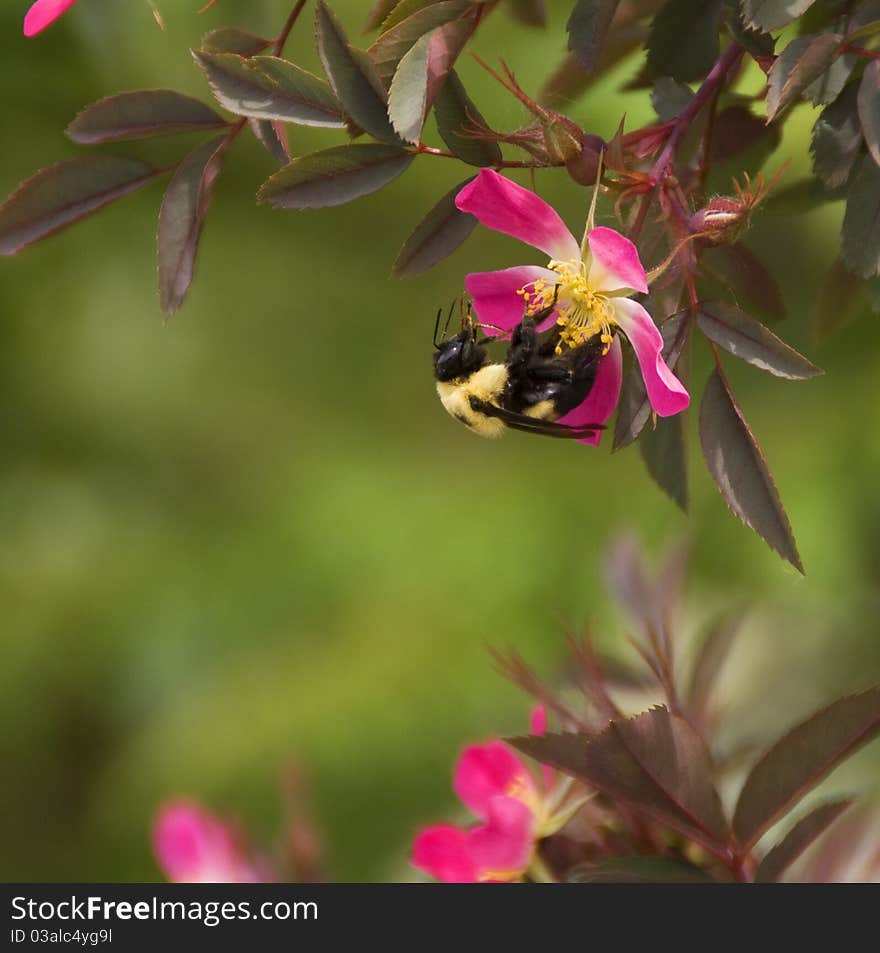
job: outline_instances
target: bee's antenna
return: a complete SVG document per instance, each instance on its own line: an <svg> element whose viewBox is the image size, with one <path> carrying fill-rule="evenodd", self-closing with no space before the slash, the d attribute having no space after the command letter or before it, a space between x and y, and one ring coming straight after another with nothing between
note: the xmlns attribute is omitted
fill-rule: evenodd
<svg viewBox="0 0 880 953"><path fill-rule="evenodd" d="M442 307L438 309L438 310L435 322L435 325L433 337L433 345L435 349L439 350L439 345L437 339L440 321L443 311Z"/></svg>
<svg viewBox="0 0 880 953"><path fill-rule="evenodd" d="M451 302L446 321L444 328L444 337L446 337L448 333L449 326L451 322L451 318L456 304L456 299L452 299L454 300Z"/></svg>

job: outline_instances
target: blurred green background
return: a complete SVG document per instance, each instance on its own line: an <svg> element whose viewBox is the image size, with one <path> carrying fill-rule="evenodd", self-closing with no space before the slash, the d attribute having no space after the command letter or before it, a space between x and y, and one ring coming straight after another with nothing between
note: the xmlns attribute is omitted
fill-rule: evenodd
<svg viewBox="0 0 880 953"><path fill-rule="evenodd" d="M0 876L7 880L139 880L159 877L149 852L149 819L163 798L187 792L271 840L281 817L278 775L291 758L307 767L337 880L408 877L404 858L415 826L455 811L448 778L456 751L465 741L522 728L528 702L492 672L485 645L513 646L549 673L564 655L558 620L593 621L608 648L620 647L624 630L605 597L600 571L604 547L617 529L636 526L653 551L687 534L694 552L689 588L695 618L718 606L751 601L759 607L740 661L738 730L761 720L774 731L839 690L868 685L880 672L877 614L880 603L880 393L878 320L868 315L819 350L808 335L819 282L836 249L841 207L798 218L759 215L748 243L767 254L783 286L790 316L779 332L828 371L825 377L796 385L729 363L734 386L772 465L808 571L804 580L729 515L703 467L691 420L692 512L687 520L648 479L636 449L616 455L513 434L498 443L478 440L445 415L434 394L429 354L435 310L459 293L464 272L534 260L529 251L504 237L478 231L453 257L424 277L395 283L387 275L398 248L419 216L469 171L456 162L423 159L388 190L334 210L283 214L255 207L253 195L273 163L249 136L230 154L204 234L196 284L181 314L166 323L158 312L153 245L160 187L148 189L0 267L2 441L0 585L4 659L0 670ZM168 28L159 32L145 2L83 0L42 37L28 42L19 33L25 0L0 11L3 105L0 192L6 194L39 166L76 153L61 130L81 106L113 91L166 85L207 97L205 84L186 52L208 28L235 23L272 36L288 12L284 0L223 0L202 17L184 0L160 2ZM503 53L526 89L534 90L563 52L565 3L542 34L491 16L474 47L486 57ZM631 129L648 117L647 96L616 91L639 66L632 59L570 109L589 131L610 137L623 110ZM522 120L520 108L467 61L460 70L489 118L510 129ZM575 228L583 219L586 194L557 171L538 183ZM793 155L792 182L805 168L810 111L802 108L768 169ZM307 65L316 63L309 15L294 31L286 54ZM122 147L130 155L176 156L186 139ZM356 37L368 4L338 0L333 5ZM334 140L312 130L290 129L295 152ZM702 345L695 352L694 389L701 388L709 363Z"/></svg>

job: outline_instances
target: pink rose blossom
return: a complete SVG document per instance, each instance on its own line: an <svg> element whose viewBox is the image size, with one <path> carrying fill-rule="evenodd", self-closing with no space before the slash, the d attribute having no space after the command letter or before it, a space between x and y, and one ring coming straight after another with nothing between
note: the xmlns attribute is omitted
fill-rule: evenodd
<svg viewBox="0 0 880 953"><path fill-rule="evenodd" d="M160 810L153 827L153 848L158 863L169 881L185 883L251 883L264 882L271 879L266 865L253 859L234 828L192 802L182 800L166 803Z"/></svg>
<svg viewBox="0 0 880 953"><path fill-rule="evenodd" d="M525 312L536 313L555 303L554 309L538 330L557 325L562 345L575 347L599 335L606 348L594 385L585 402L561 418L559 422L575 427L589 422L604 423L615 410L621 389L622 361L618 330L628 339L638 362L652 409L660 416L671 416L688 408L688 392L662 359L663 338L649 313L630 295L648 292L646 275L634 243L611 228L588 225L583 244L579 244L555 210L535 194L492 170L485 169L457 194L456 205L462 211L474 215L483 225L522 240L550 256L547 267L519 266L492 272L468 274L465 285L486 333L504 333L519 325ZM599 432L581 442L599 444Z"/></svg>
<svg viewBox="0 0 880 953"><path fill-rule="evenodd" d="M54 22L74 4L77 0L37 0L31 6L25 16L23 31L25 36L32 37L39 33Z"/></svg>
<svg viewBox="0 0 880 953"><path fill-rule="evenodd" d="M507 882L521 879L532 865L537 841L561 829L584 800L565 802L568 784L555 785L553 772L546 768L540 784L532 775L524 763L502 742L496 740L466 748L460 757L454 773L454 790L463 803L481 822L467 830L444 823L423 829L415 838L411 859L412 865L443 882ZM532 715L532 730L541 734L546 728L546 714L541 706Z"/></svg>

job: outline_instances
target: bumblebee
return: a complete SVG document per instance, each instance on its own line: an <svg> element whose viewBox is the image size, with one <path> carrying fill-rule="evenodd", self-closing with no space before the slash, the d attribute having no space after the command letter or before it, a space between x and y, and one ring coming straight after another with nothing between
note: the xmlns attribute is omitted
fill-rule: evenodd
<svg viewBox="0 0 880 953"><path fill-rule="evenodd" d="M468 312L462 316L462 329L457 335L438 343L437 336L442 311L438 312L434 336L434 372L438 395L447 412L481 437L498 438L507 428L558 438L578 439L591 436L604 428L599 423L570 427L555 421L584 402L593 387L603 349L599 335L579 346L557 355L558 334L554 331L542 342L535 328L552 310L552 306L532 316L526 314L512 333L504 363L490 363L485 346L490 338L478 339L478 329Z"/></svg>

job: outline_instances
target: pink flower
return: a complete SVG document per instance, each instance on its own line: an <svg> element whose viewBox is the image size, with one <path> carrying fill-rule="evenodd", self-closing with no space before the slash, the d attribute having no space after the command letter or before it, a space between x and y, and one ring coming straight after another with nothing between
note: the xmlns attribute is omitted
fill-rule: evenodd
<svg viewBox="0 0 880 953"><path fill-rule="evenodd" d="M633 242L613 229L588 226L581 246L554 209L535 194L492 170L485 169L457 194L456 205L462 211L474 215L483 225L519 239L545 252L551 258L546 267L524 265L493 272L468 274L465 284L479 318L487 332L506 333L520 323L524 312L536 313L555 303L554 310L538 330L545 330L556 323L562 346L575 347L599 335L606 347L593 388L585 402L561 418L560 422L574 427L590 422L603 423L611 416L618 402L621 384L622 362L617 330L623 333L631 344L641 371L652 408L659 416L671 416L688 408L689 393L661 358L663 339L648 311L629 296L648 291L646 275ZM583 442L599 444L599 433Z"/></svg>
<svg viewBox="0 0 880 953"><path fill-rule="evenodd" d="M169 881L185 883L251 883L264 882L271 878L265 864L254 862L233 828L192 802L182 800L167 803L160 810L153 827L153 849L158 862Z"/></svg>
<svg viewBox="0 0 880 953"><path fill-rule="evenodd" d="M525 764L501 741L491 741L485 744L470 746L461 755L455 769L453 787L462 802L481 822L466 830L445 823L421 830L414 842L410 863L439 880L446 882L501 882L519 880L531 866L537 841L559 830L584 801L562 805L569 788L566 783L553 791L553 773L546 769L540 785L532 776ZM546 716L542 707L537 707L532 718L533 733L543 733L546 728Z"/></svg>
<svg viewBox="0 0 880 953"><path fill-rule="evenodd" d="M77 0L36 0L29 9L25 17L23 30L25 36L30 37L34 36L50 25L72 6Z"/></svg>

